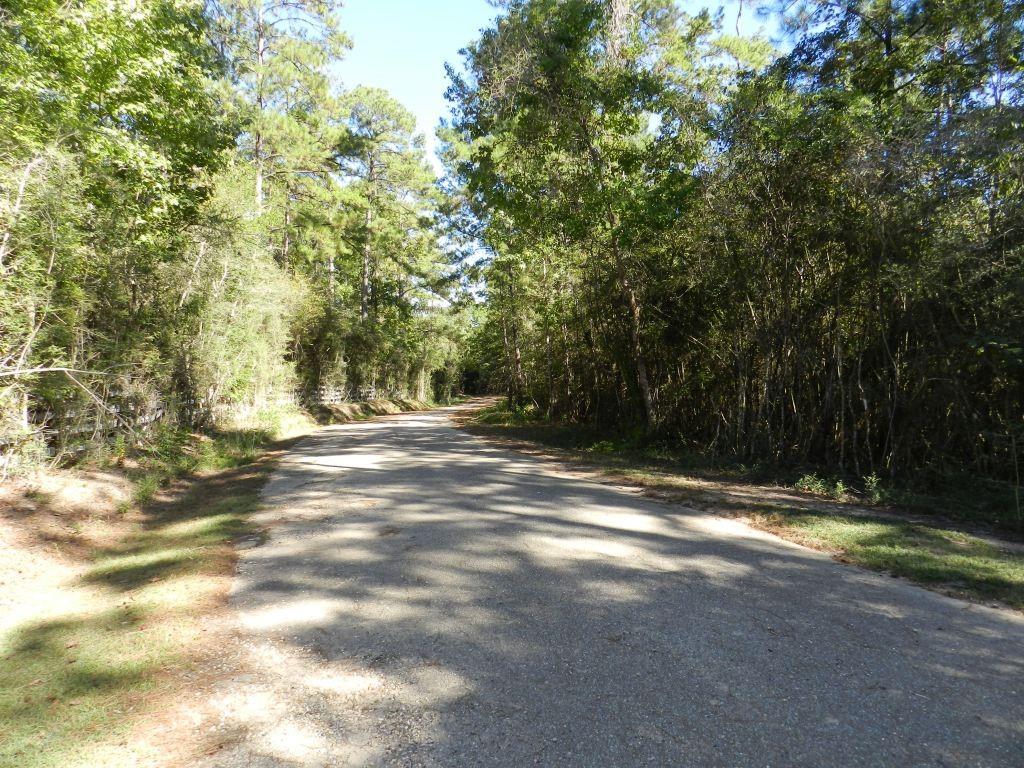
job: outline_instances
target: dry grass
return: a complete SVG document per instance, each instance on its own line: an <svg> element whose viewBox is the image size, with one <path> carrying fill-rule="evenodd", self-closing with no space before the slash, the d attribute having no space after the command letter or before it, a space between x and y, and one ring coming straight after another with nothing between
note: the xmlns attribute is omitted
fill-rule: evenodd
<svg viewBox="0 0 1024 768"><path fill-rule="evenodd" d="M18 605L0 629L0 765L21 768L111 765L166 765L190 760L185 745L196 741L180 733L196 721L201 703L195 696L206 659L223 643L216 614L223 604L235 561L234 540L248 531L246 519L258 506L260 488L274 458L270 453L258 461L181 480L159 487L141 508L130 501L138 486L118 473L52 472L42 485L49 490L23 488L5 493L0 530L4 535L3 592ZM214 465L228 462L225 452L216 447Z"/></svg>
<svg viewBox="0 0 1024 768"><path fill-rule="evenodd" d="M377 416L398 414L405 412L428 410L431 406L425 402L412 399L394 398L363 402L354 402L323 406L317 416L325 423L344 423L369 419Z"/></svg>
<svg viewBox="0 0 1024 768"><path fill-rule="evenodd" d="M66 768L70 766L190 765L198 750L213 749L196 731L206 715L205 693L220 675L233 673L223 609L236 562L236 540L258 534L247 521L259 505L260 490L274 462L288 444L275 439L301 435L314 425L302 412L272 412L208 435L170 429L155 432L147 447L130 455L100 455L108 469L50 471L31 482L0 489L0 698L0 765L4 768ZM327 422L345 422L430 407L409 399L338 405L319 415Z"/></svg>

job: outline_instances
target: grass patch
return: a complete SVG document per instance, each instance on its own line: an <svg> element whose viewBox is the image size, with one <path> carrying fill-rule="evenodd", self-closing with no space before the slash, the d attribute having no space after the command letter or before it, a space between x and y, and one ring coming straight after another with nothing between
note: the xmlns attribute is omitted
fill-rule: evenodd
<svg viewBox="0 0 1024 768"><path fill-rule="evenodd" d="M135 750L153 749L130 738L143 719L155 716L183 687L181 675L211 650L204 646L209 613L221 603L235 560L233 541L249 531L247 520L259 505L260 489L271 464L269 459L253 464L271 442L271 433L257 429L198 435L169 430L157 435L128 471L134 477L133 505L120 511L126 515L123 534L117 542L88 551L76 578L61 591L69 600L60 610L41 611L35 620L16 626L0 637L0 767L35 768L101 764L114 754L119 764L134 764L154 757ZM175 477L202 470L218 472L182 481L165 490Z"/></svg>
<svg viewBox="0 0 1024 768"><path fill-rule="evenodd" d="M276 454L266 452L275 441L305 432L313 422L301 412L278 408L204 434L171 427L157 427L140 447L128 447L123 440L98 450L92 464L122 471L132 480L131 498L118 507L119 538L101 545L81 542L73 550L79 561L72 583L60 585L60 606L43 605L33 618L0 633L0 768L65 768L72 766L149 764L167 760L167 754L188 748L183 743L156 743L136 737L138 728L170 711L195 684L184 676L199 669L199 662L219 650L210 643L210 618L223 601L235 561L234 540L255 533L247 521L260 504L260 491ZM429 407L413 400L353 404L330 420L353 420ZM37 493L36 502L46 504L48 500Z"/></svg>
<svg viewBox="0 0 1024 768"><path fill-rule="evenodd" d="M794 488L801 492L822 497L831 498L837 501L843 501L847 499L851 490L842 479L826 480L813 473L801 475L794 484ZM877 491L878 483L877 476L873 476L871 487ZM878 503L876 500L872 499L872 503Z"/></svg>
<svg viewBox="0 0 1024 768"><path fill-rule="evenodd" d="M840 559L869 569L907 578L917 583L958 595L986 601L996 601L1024 611L1024 554L1003 550L967 533L900 521L801 511L781 511L769 513L755 513L748 518L754 526L801 544L835 553Z"/></svg>
<svg viewBox="0 0 1024 768"><path fill-rule="evenodd" d="M163 638L159 643L143 637L138 628L144 622L149 611L98 599L85 613L43 621L20 628L3 639L0 649L4 661L0 676L0 765L32 767L71 765L90 745L106 739L122 739L131 727L130 715L141 697L153 689L155 674L162 666L175 660L174 647Z"/></svg>
<svg viewBox="0 0 1024 768"><path fill-rule="evenodd" d="M908 485L881 487L877 492L879 502L922 514L937 514L952 520L982 524L997 530L1024 536L1024 511L1018 508L1018 492L1024 499L1024 489L1016 489L1012 483L975 477L952 471L945 473L927 472Z"/></svg>
<svg viewBox="0 0 1024 768"><path fill-rule="evenodd" d="M950 472L923 472L904 484L894 484L872 473L860 478L833 474L820 474L803 468L744 462L704 455L681 441L635 429L627 430L592 425L546 421L541 412L531 406L515 409L505 401L477 410L463 420L466 428L479 434L522 440L573 453L575 458L606 468L618 468L628 472L683 473L694 478L782 486L823 499L886 508L935 518L939 524L989 530L1018 539L1024 537L1024 510L1018 509L1017 489L1010 483Z"/></svg>
<svg viewBox="0 0 1024 768"><path fill-rule="evenodd" d="M551 426L548 422L543 422L541 415L533 405L519 406L512 406L506 399L499 403L482 409L474 413L474 422L480 424L502 426L508 427L539 423Z"/></svg>

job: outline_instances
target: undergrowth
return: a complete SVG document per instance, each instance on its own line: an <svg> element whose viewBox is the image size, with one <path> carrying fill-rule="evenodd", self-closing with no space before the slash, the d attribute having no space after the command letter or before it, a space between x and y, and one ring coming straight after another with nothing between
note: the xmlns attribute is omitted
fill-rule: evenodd
<svg viewBox="0 0 1024 768"><path fill-rule="evenodd" d="M776 465L702 453L679 436L652 434L637 428L619 428L546 420L542 412L532 405L513 407L504 401L477 411L472 418L473 426L485 430L498 430L507 435L580 454L591 461L612 466L647 466L685 472L698 477L784 486L806 494L833 501L895 509L969 525L976 525L1019 537L1024 535L1024 511L1019 507L1024 491L1010 483L966 475L953 469L923 472L911 477L884 480L876 471L860 476L819 467L813 468Z"/></svg>

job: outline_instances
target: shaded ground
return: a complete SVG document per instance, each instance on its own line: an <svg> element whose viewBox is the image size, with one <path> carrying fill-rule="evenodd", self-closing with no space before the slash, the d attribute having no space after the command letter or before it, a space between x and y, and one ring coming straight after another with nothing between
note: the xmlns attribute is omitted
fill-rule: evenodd
<svg viewBox="0 0 1024 768"><path fill-rule="evenodd" d="M147 503L139 508L132 502L140 487L118 472L50 470L33 489L4 486L0 502L0 766L23 768L189 764L192 748L182 736L186 722L199 722L204 702L195 695L200 681L210 677L205 665L231 635L221 633L220 609L226 600L236 557L231 541L245 530L245 518L259 503L259 493L274 456L271 452L261 462L178 480L147 494ZM217 457L231 459L226 449Z"/></svg>
<svg viewBox="0 0 1024 768"><path fill-rule="evenodd" d="M305 439L281 461L264 492L269 539L244 553L232 597L241 625L243 672L222 683L215 696L217 749L208 760L215 766L414 765L605 765L1007 766L1024 764L1024 620L1011 613L967 604L852 568L729 520L647 499L632 491L574 477L548 462L504 450L454 429L443 411L329 428Z"/></svg>
<svg viewBox="0 0 1024 768"><path fill-rule="evenodd" d="M260 503L261 489L274 460L294 442L283 438L307 431L314 423L300 410L285 408L239 414L208 433L194 433L171 424L154 429L140 446L94 445L94 453L76 469L52 468L0 485L0 768L192 765L196 747L207 748L208 738L194 739L196 724L208 720L206 691L220 679L238 674L223 616L236 558L236 540L251 544L260 538L246 523ZM412 400L342 404L325 410L322 418L347 422L427 406Z"/></svg>
<svg viewBox="0 0 1024 768"><path fill-rule="evenodd" d="M1024 611L1024 542L1006 538L1009 532L934 513L922 514L877 503L862 505L848 492L841 501L757 479L748 471L694 465L694 461L601 441L595 442L587 427L534 421L521 425L518 412L509 411L504 401L494 398L454 415L460 427L497 445L559 462L576 476L637 487L648 497L735 519L788 540L829 553L841 561L904 578L951 596Z"/></svg>

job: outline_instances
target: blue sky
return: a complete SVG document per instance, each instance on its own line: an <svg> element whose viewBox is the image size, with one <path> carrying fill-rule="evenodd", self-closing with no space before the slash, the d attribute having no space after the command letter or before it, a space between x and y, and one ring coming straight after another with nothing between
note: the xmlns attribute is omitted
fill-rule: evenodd
<svg viewBox="0 0 1024 768"><path fill-rule="evenodd" d="M433 148L433 133L440 117L448 112L444 94L447 84L444 66L446 62L458 63L458 51L478 36L479 30L487 26L498 12L484 0L347 0L340 14L343 27L355 45L335 71L345 88L361 85L379 87L387 90L417 117L419 130L426 135L429 147Z"/></svg>
<svg viewBox="0 0 1024 768"><path fill-rule="evenodd" d="M440 118L449 111L443 94L448 84L444 69L445 62L459 63L458 51L478 36L479 30L487 26L498 12L484 0L347 0L340 14L343 27L353 40L354 47L334 72L345 88L363 85L384 88L416 115L419 129L427 138L428 146L432 151L434 130ZM754 3L747 0L743 10L741 29L745 34L756 31L762 24L755 19ZM725 30L732 31L735 25L736 0L726 3ZM697 0L684 0L683 6L691 11L707 6L717 9L722 3L711 4Z"/></svg>

